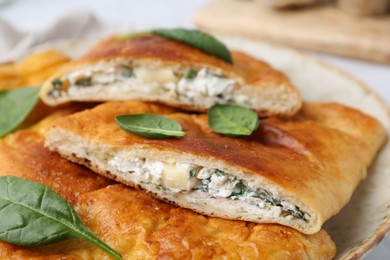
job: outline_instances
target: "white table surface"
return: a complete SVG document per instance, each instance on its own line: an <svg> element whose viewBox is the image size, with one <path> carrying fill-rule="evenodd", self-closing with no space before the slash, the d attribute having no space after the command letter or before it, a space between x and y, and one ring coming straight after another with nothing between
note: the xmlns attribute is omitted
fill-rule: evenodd
<svg viewBox="0 0 390 260"><path fill-rule="evenodd" d="M154 27L173 27L177 26L186 27L193 27L191 20L192 15L209 1L207 0L108 0L0 0L0 18L10 22L18 28L22 30L29 31L39 30L54 20L63 13L78 9L91 10L99 17L107 21L114 22L131 26ZM314 55L327 62L340 68L354 76L376 91L389 105L390 103L390 65L384 65L378 64L311 52ZM364 258L366 260L375 260L390 259L390 236L388 235L381 243Z"/></svg>

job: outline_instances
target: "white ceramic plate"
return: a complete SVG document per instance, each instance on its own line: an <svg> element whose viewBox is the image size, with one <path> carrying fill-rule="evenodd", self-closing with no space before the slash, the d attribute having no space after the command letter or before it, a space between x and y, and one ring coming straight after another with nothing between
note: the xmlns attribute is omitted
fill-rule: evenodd
<svg viewBox="0 0 390 260"><path fill-rule="evenodd" d="M300 90L304 100L311 101L336 101L359 109L375 117L381 121L390 134L390 113L384 102L370 89L350 76L324 63L294 50L283 48L264 42L235 38L220 37L229 47L247 52L266 61L289 76L292 81ZM334 217L327 222L324 227L336 243L338 253L335 259L344 259L359 258L379 243L380 241L390 229L390 159L390 144L387 144L382 150L374 164L370 167L367 179L363 181L354 194L349 204ZM38 47L43 48L54 47L72 56L77 57L86 51L97 39L80 42L60 42Z"/></svg>

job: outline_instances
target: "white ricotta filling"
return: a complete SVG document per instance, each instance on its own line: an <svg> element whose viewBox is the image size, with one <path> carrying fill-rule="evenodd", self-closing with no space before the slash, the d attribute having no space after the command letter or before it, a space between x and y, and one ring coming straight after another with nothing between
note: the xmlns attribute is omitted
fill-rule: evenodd
<svg viewBox="0 0 390 260"><path fill-rule="evenodd" d="M216 75L204 68L199 71L195 77L190 79L185 77L181 78L179 82L175 86L175 90L178 94L179 100L186 101L190 103L198 103L203 101L206 107L210 107L216 103L226 103L232 100L234 103L233 88L237 81L233 79L224 78Z"/></svg>
<svg viewBox="0 0 390 260"><path fill-rule="evenodd" d="M112 171L118 173L120 177L130 180L137 183L151 185L161 190L165 190L174 193L193 193L195 197L199 192L213 198L222 198L226 199L239 200L262 209L271 210L275 212L278 216L282 216L291 219L295 218L307 220L309 218L308 214L301 211L294 205L285 200L276 198L265 190L252 188L244 181L230 174L225 173L217 169L209 169L194 164L186 163L170 163L141 158L133 158L125 159L119 156L116 156L108 160L108 165Z"/></svg>
<svg viewBox="0 0 390 260"><path fill-rule="evenodd" d="M106 62L102 62L92 66L81 68L64 76L61 80L67 82L68 87L60 90L54 89L51 93L52 98L65 97L79 99L84 97L97 96L110 98L116 96L120 93L124 97L128 95L134 96L143 95L160 100L175 100L179 102L191 105L196 104L208 108L217 103L233 103L244 105L248 101L249 97L235 93L235 86L238 85L238 79L227 78L221 75L214 73L207 68L203 68L198 71L193 70L194 75L190 76L186 75L191 69L180 69L168 67L133 67L122 65L115 65Z"/></svg>

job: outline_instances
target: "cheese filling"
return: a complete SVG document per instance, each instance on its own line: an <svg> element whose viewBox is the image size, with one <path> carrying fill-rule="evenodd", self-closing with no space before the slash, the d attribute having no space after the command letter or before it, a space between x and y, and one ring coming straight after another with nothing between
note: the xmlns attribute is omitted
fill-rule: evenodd
<svg viewBox="0 0 390 260"><path fill-rule="evenodd" d="M62 78L52 81L53 89L49 94L53 99L62 98L81 98L91 96L98 96L108 98L116 96L120 93L124 98L127 96L145 95L160 100L175 100L181 103L188 104L198 104L208 108L217 103L234 103L244 105L249 99L247 96L236 94L234 86L238 84L238 79L231 79L215 73L206 68L196 70L192 68L188 69L173 67L160 67L129 65L116 65L106 62L102 62L93 66L80 68L76 71L70 72Z"/></svg>
<svg viewBox="0 0 390 260"><path fill-rule="evenodd" d="M254 205L261 209L266 209L277 208L279 215L289 219L300 219L308 222L310 216L306 213L302 211L296 206L281 198L277 199L266 190L259 188L253 188L244 180L232 175L218 169L209 169L197 165L185 163L170 163L141 158L132 158L124 160L123 158L115 156L108 161L109 167L120 174L121 178L128 179L131 174L131 180L143 184L151 185L158 189L176 193L193 193L200 192L205 193L212 198L220 198L243 201L249 204Z"/></svg>

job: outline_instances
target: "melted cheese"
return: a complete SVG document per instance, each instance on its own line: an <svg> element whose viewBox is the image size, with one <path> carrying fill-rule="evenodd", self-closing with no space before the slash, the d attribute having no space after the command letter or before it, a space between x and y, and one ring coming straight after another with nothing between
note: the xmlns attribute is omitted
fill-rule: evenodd
<svg viewBox="0 0 390 260"><path fill-rule="evenodd" d="M134 179L140 182L147 182L156 185L161 185L165 188L167 188L174 192L189 191L197 184L197 178L191 178L190 173L196 166L191 164L183 163L177 163L171 164L166 162L156 161L148 159L134 158L124 159L118 156L116 156L108 161L108 165L123 173L130 173Z"/></svg>
<svg viewBox="0 0 390 260"><path fill-rule="evenodd" d="M151 69L143 68L139 67L134 69L134 73L139 81L141 83L145 83L156 82L160 83L175 82L176 78L172 70L168 68L161 68Z"/></svg>
<svg viewBox="0 0 390 260"><path fill-rule="evenodd" d="M175 164L163 163L164 167L163 166L162 177L162 184L166 187L174 191L187 191L191 190L195 183L195 178L191 178L190 176L190 172L193 168L193 166L189 164Z"/></svg>

